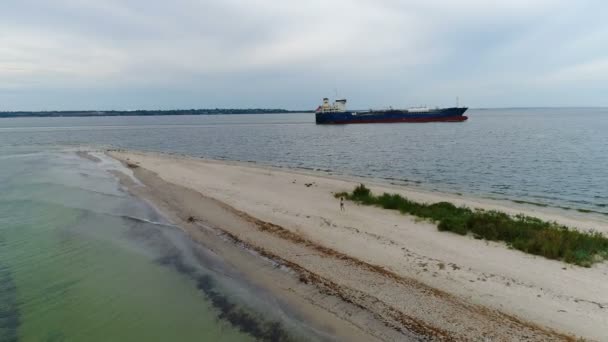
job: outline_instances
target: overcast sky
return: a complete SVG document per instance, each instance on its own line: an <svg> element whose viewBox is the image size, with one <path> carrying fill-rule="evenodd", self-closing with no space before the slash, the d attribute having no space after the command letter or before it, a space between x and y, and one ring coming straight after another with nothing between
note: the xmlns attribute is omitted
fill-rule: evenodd
<svg viewBox="0 0 608 342"><path fill-rule="evenodd" d="M2 0L0 11L0 110L145 109L231 107L257 107L297 109L315 109L323 96L348 98L350 108L426 105L453 105L458 95L462 104L475 107L552 106L608 106L608 1L488 0L438 0L432 1L378 0Z"/></svg>

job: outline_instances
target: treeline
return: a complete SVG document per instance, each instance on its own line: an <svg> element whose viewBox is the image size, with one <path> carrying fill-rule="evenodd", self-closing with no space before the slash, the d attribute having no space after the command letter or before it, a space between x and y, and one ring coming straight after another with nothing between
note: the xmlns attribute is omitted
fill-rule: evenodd
<svg viewBox="0 0 608 342"><path fill-rule="evenodd" d="M0 112L0 117L79 117L102 116L146 116L169 115L210 115L233 114L267 114L290 113L301 113L307 111L291 111L283 109L263 109L259 108L251 109L223 109L218 108L214 109L196 109L174 110L143 110L121 111L111 110L113 111L12 111Z"/></svg>

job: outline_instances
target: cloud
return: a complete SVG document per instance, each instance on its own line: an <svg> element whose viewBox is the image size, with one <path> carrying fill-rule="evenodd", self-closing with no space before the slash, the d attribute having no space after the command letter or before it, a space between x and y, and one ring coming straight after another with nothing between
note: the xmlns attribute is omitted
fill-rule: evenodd
<svg viewBox="0 0 608 342"><path fill-rule="evenodd" d="M600 59L565 67L541 79L542 82L556 84L570 83L579 84L583 84L587 82L600 82L604 84L608 79L608 58Z"/></svg>
<svg viewBox="0 0 608 342"><path fill-rule="evenodd" d="M534 1L513 0L488 3L480 0L451 1L355 0L304 1L248 0L177 0L172 2L144 0L59 0L53 1L7 0L0 15L0 89L12 89L11 97L2 98L2 108L26 109L32 107L61 109L69 99L79 94L83 99L79 106L111 108L140 106L147 107L283 106L290 108L313 108L316 100L337 88L357 107L418 104L450 104L457 94L473 106L548 105L558 95L574 87L573 83L604 78L608 49L605 44L608 25L600 16L608 6L598 2ZM540 96L522 99L521 88ZM606 99L597 97L593 105L608 104ZM581 96L580 100L589 101L589 96Z"/></svg>
<svg viewBox="0 0 608 342"><path fill-rule="evenodd" d="M7 77L13 76L16 84L22 81L36 79L40 81L57 77L70 81L82 82L88 79L107 79L118 74L121 70L121 66L126 63L126 56L119 50L96 43L80 37L55 33L51 34L41 31L11 30L4 30L0 38L0 75L7 84Z"/></svg>

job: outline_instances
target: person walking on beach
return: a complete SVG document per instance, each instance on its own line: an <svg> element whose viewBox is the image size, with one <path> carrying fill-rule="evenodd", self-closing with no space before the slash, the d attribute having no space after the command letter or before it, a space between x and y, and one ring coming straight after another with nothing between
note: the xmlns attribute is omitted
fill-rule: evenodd
<svg viewBox="0 0 608 342"><path fill-rule="evenodd" d="M341 197L340 200L340 210L343 211L345 210L344 205L344 197Z"/></svg>

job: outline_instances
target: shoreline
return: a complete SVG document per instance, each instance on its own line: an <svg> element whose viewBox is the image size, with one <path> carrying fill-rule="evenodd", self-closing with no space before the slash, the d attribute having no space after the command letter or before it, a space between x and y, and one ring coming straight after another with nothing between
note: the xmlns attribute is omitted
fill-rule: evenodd
<svg viewBox="0 0 608 342"><path fill-rule="evenodd" d="M150 187L149 181L140 179L142 171L156 173L162 183L155 183L157 187L181 186L180 194L187 189L234 209L232 213L241 213L252 226L226 231L240 240L299 266L324 279L329 279L342 290L358 290L358 298L381 289L375 300L390 306L391 310L377 307L366 301L358 304L382 317L396 318L395 311L406 317L397 323L422 335L434 331L436 337L477 338L481 336L514 339L524 333L536 340L570 338L554 331L596 339L604 338L600 323L607 318L603 303L608 302L600 282L606 280L606 264L596 266L587 271L557 262L519 254L498 243L488 243L438 232L427 223L416 221L406 216L387 213L381 209L357 207L353 214L353 204L347 204L347 215L342 215L336 210L331 191L350 190L359 180L331 175L233 162L213 161L170 154L109 151L109 155L119 160L136 164L134 170L139 180ZM517 206L489 203L456 195L441 195L366 180L365 184L378 191L397 192L413 199L429 202L438 198L460 205L489 208L512 213L523 212ZM595 228L607 232L608 225L594 218L583 220L576 217L558 216L543 209L526 208L526 213L544 219L549 218L582 229ZM344 274L319 274L327 268L336 273L349 265L339 265L340 260L350 260L351 266L374 265L364 279L353 280L351 273L362 269L352 269ZM293 250L303 247L320 246L315 251L330 250L335 256L312 259L292 257ZM576 283L584 288L595 282L601 287L586 294L592 298L583 298L586 291L573 291ZM566 284L559 284L560 273L569 272ZM279 247L264 245L264 239L273 238ZM425 290L417 294L401 295L416 288ZM205 213L195 220L209 221L209 214ZM413 327L412 322L422 322L423 329ZM180 203L179 195L166 203ZM475 324L491 331L475 331ZM417 303L419 310L410 310L412 303ZM260 230L267 223L274 229ZM296 236L305 243L293 243ZM375 253L360 250L363 245ZM395 276L381 275L381 269ZM429 305L436 310L419 309ZM325 265L322 259L333 259ZM507 260L514 264L504 267ZM164 196L157 194L156 201ZM196 208L187 208L196 213Z"/></svg>
<svg viewBox="0 0 608 342"><path fill-rule="evenodd" d="M248 166L256 168L264 168L272 170L280 170L339 180L346 180L373 184L389 188L394 187L404 188L411 192L442 196L449 196L455 199L462 198L482 203L482 205L491 204L517 210L528 210L541 209L539 213L549 212L553 215L568 217L572 217L578 220L595 220L608 224L608 211L603 212L595 209L606 207L602 205L594 205L594 210L573 206L567 206L556 203L548 203L516 197L510 197L506 194L474 192L460 192L444 187L436 187L429 183L419 181L386 177L376 177L369 175L360 175L334 170L300 166L277 165L267 162L259 162L251 160L238 160L220 157L214 158L202 156L198 157L179 152L161 152L154 150L117 149L109 148L109 151L115 150L134 151L144 153L157 154L187 159L201 160L239 166Z"/></svg>
<svg viewBox="0 0 608 342"><path fill-rule="evenodd" d="M487 210L496 210L512 215L523 213L548 221L553 221L576 229L588 231L597 230L608 235L608 213L571 207L560 206L504 197L496 197L486 194L464 193L450 191L446 189L432 189L413 181L401 181L397 179L355 175L335 171L304 167L295 167L275 165L253 161L225 159L213 159L205 157L198 157L176 152L161 152L148 150L118 149L108 148L102 151L131 152L194 161L202 161L206 163L243 167L272 171L290 173L307 176L324 178L353 184L353 187L342 189L349 192L355 185L364 184L377 191L409 195L410 198L420 202L431 203L443 201L447 201L456 205Z"/></svg>
<svg viewBox="0 0 608 342"><path fill-rule="evenodd" d="M147 170L135 169L132 176L118 171L112 171L129 193L148 203L186 233L192 240L219 257L222 261L242 274L250 285L270 292L283 305L279 305L294 318L299 319L302 325L308 326L325 340L376 341L412 341L417 340L414 336L402 335L378 322L370 315L352 303L344 302L330 295L316 291L314 285L301 282L297 266L252 245L227 231L217 227L217 220L223 224L247 225L248 222L242 220L223 204L184 188L165 183ZM218 217L210 220L196 219L169 203L156 191L174 191L188 200L195 198L205 210L213 210L220 213ZM368 333L352 323L337 316L333 310L343 310L345 314L356 317L360 326L373 329L374 333ZM143 183L138 185L131 176Z"/></svg>

